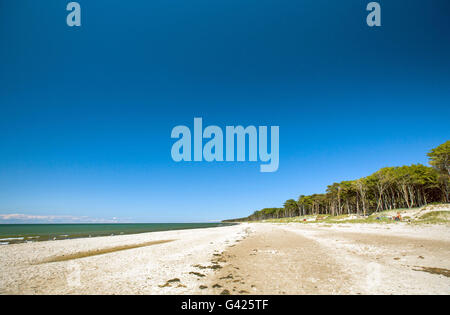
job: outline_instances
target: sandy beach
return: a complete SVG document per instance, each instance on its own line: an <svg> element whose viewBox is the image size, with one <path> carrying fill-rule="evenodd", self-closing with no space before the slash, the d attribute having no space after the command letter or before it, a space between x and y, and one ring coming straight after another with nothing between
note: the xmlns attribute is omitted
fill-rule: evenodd
<svg viewBox="0 0 450 315"><path fill-rule="evenodd" d="M0 246L0 294L6 294L450 294L450 227L445 225L369 224L300 224L246 223L238 225L203 229L170 231L125 235L16 244Z"/></svg>

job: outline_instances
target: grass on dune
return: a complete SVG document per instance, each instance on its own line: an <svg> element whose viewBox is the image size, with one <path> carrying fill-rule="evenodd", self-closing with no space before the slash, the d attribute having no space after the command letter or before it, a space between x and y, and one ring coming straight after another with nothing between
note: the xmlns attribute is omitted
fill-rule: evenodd
<svg viewBox="0 0 450 315"><path fill-rule="evenodd" d="M430 212L426 213L420 217L417 221L414 221L414 223L430 224L449 223L450 221L450 211L433 211L435 212Z"/></svg>

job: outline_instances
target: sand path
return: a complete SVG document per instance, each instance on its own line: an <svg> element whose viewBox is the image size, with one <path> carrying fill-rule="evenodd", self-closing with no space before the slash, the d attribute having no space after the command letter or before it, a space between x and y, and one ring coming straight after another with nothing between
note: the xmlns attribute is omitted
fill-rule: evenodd
<svg viewBox="0 0 450 315"><path fill-rule="evenodd" d="M353 278L327 251L320 243L294 232L288 231L273 225L265 224L260 224L252 227L251 233L243 240L230 247L218 258L227 264L208 279L210 288L209 293L219 294L227 292L234 294L305 294L350 293L348 288L352 286Z"/></svg>

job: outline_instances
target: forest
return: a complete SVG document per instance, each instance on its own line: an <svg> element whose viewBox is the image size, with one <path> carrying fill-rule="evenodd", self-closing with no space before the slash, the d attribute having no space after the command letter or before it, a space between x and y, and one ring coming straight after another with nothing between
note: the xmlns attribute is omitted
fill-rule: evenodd
<svg viewBox="0 0 450 315"><path fill-rule="evenodd" d="M230 222L249 221L310 215L341 215L346 214L369 215L374 212L394 209L420 207L432 203L448 203L450 186L450 139L444 143L433 149L428 154L430 167L420 164L414 164L410 166L385 167L366 177L332 184L327 186L326 193L307 195L300 195L297 200L291 199L285 201L282 207L274 208L266 208L256 211L248 217L237 219L227 220L223 222Z"/></svg>

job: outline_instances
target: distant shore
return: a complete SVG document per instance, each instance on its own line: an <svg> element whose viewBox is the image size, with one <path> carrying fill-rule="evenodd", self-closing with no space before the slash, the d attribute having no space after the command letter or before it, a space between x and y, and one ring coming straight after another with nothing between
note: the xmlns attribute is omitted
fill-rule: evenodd
<svg viewBox="0 0 450 315"><path fill-rule="evenodd" d="M0 247L0 294L7 294L448 294L450 290L450 227L445 225L410 225L402 222L397 224L355 224L245 223L231 226L171 231L17 244Z"/></svg>

